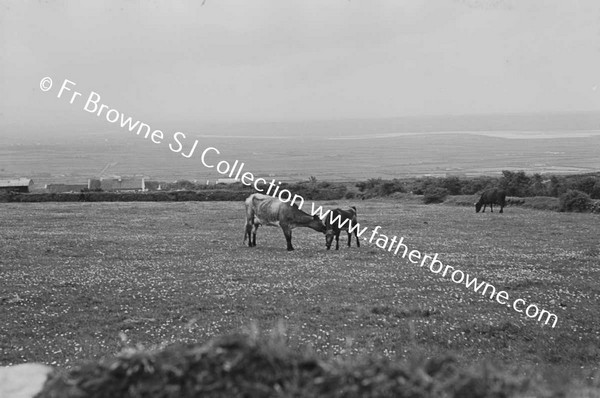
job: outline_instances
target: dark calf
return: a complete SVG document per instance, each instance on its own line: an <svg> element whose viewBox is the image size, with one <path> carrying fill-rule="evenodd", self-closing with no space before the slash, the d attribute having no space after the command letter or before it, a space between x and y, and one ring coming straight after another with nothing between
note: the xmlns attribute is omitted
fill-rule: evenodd
<svg viewBox="0 0 600 398"><path fill-rule="evenodd" d="M336 250L339 250L339 237L342 230L348 231L348 247L351 247L351 237L352 233L349 228L354 228L353 233L355 234L357 247L361 247L357 233L357 214L356 207L353 206L347 210L342 210L338 208L331 211L328 215L325 222L326 228L326 246L328 251L330 249L334 236L336 239Z"/></svg>

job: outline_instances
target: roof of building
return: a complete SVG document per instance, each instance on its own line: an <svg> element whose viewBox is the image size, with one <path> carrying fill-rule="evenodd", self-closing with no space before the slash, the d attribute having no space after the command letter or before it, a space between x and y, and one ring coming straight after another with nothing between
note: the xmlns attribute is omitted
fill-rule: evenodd
<svg viewBox="0 0 600 398"><path fill-rule="evenodd" d="M19 187L28 186L34 182L30 179L26 178L19 178L17 179L12 179L0 180L0 187Z"/></svg>

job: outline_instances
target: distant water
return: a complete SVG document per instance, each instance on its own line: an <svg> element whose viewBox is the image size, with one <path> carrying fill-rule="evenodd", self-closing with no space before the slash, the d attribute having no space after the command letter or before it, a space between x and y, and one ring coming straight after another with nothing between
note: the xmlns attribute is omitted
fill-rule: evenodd
<svg viewBox="0 0 600 398"><path fill-rule="evenodd" d="M548 139L571 138L578 138L585 137L600 136L600 130L578 130L576 131L443 131L421 132L406 132L398 133L376 134L352 135L326 138L330 140L360 140L381 139L399 137L405 137L413 135L459 134L476 135L507 139Z"/></svg>
<svg viewBox="0 0 600 398"><path fill-rule="evenodd" d="M171 134L177 131L185 132L189 136L204 138L263 139L358 139L387 138L424 133L435 134L447 134L452 133L473 134L515 139L534 139L582 137L600 134L600 111L594 112L539 114L468 115L452 116L428 116L374 119L301 121L290 122L210 123L195 123L176 121L165 121L159 124L152 124L152 129L158 129ZM0 128L0 145L10 143L47 143L51 141L61 141L66 144L74 140L103 140L119 137L135 138L135 134L122 129L103 120L92 120L96 123L92 126L70 126L56 127L42 126L36 129L16 127Z"/></svg>
<svg viewBox="0 0 600 398"><path fill-rule="evenodd" d="M107 123L101 123L103 129L65 128L57 132L0 134L0 178L31 177L39 184L51 182L85 182L89 178L97 178L106 165L113 164L104 173L115 175L145 175L154 180L169 181L184 179L195 181L213 181L224 176L202 165L199 155L204 148L211 146L219 149L220 155L213 154L213 161L225 160L232 163L236 160L245 163L245 170L257 176L270 177L284 181L303 180L313 176L323 180L356 180L379 177L387 178L428 175L461 175L465 176L498 174L503 170L524 170L531 173L580 173L600 171L600 115L586 113L565 115L528 115L415 118L277 123L186 124L175 122L152 126L160 129L170 138L175 131L186 132L189 143L199 140L196 156L187 159L169 150L167 143L154 144L147 139Z"/></svg>

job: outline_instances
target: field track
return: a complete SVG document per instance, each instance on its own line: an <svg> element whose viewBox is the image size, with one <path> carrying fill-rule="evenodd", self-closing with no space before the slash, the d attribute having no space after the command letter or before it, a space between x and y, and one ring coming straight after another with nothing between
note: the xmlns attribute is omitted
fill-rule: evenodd
<svg viewBox="0 0 600 398"><path fill-rule="evenodd" d="M340 238L340 251L325 251L324 236L308 229L294 229L294 252L285 251L285 240L280 228L260 227L255 248L243 247L244 211L242 202L100 203L67 203L1 204L0 258L0 366L34 360L67 367L81 360L113 355L125 345L159 346L176 341L203 341L215 335L243 331L254 323L267 330L283 322L291 345L310 345L323 355L375 352L392 357L418 354L431 355L449 351L470 362L485 359L527 372L537 369L551 379L597 370L600 362L600 256L598 215L568 214L508 207L503 214L476 214L472 208L406 203L388 200L357 201L359 222L370 230L380 224L383 235L403 237L410 248L429 254L439 253L440 260L507 291L511 298L520 298L556 314L560 320L554 329L486 298L364 241L360 248L347 248L345 233ZM345 206L350 202L325 202L328 207Z"/></svg>

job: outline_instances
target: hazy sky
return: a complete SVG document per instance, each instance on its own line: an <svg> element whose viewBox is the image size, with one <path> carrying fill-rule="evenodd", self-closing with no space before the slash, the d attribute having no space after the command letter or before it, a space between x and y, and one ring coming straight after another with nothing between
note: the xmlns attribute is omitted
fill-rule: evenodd
<svg viewBox="0 0 600 398"><path fill-rule="evenodd" d="M600 110L600 2L596 0L427 0L209 0L179 1L42 1L0 0L0 134L36 126L72 126L93 124L96 118L82 109L90 90L101 94L103 104L148 122L256 121L395 117L411 115ZM71 106L68 98L55 97L64 78L74 81L82 97ZM47 75L55 81L51 91L42 92L38 84Z"/></svg>

